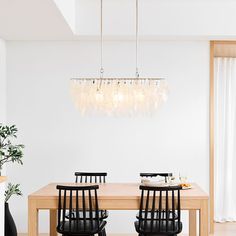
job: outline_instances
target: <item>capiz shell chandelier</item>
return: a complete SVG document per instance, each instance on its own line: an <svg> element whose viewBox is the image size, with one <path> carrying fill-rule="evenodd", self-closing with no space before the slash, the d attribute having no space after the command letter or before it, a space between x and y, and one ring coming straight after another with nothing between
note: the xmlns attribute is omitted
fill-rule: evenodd
<svg viewBox="0 0 236 236"><path fill-rule="evenodd" d="M71 78L71 92L74 103L77 109L83 114L90 114L97 113L111 115L122 115L145 114L149 114L157 111L160 106L167 98L168 87L164 78L140 78L138 68L138 0L136 0L136 69L135 78L104 78L103 59L103 0L101 0L101 59L100 78Z"/></svg>
<svg viewBox="0 0 236 236"><path fill-rule="evenodd" d="M75 104L82 114L91 113L101 113L111 115L129 114L131 115L137 113L152 113L152 111L158 109L161 104L167 99L166 90L167 92L167 86L164 80L159 79L145 78L144 79L140 78L139 79L133 78L107 78L102 80L102 82L98 79L86 79L72 80L71 88L72 92L72 96Z"/></svg>

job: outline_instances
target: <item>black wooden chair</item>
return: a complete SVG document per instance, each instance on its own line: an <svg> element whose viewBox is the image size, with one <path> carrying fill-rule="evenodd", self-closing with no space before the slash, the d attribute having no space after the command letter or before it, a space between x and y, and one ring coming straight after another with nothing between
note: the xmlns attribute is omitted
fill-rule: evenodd
<svg viewBox="0 0 236 236"><path fill-rule="evenodd" d="M160 176L165 177L165 181L167 184L167 177L172 176L174 175L171 173L166 173L160 172L162 173L140 173L140 177L144 177L149 178ZM147 218L151 218L151 211L149 211L147 215ZM137 219L139 219L139 213L137 213L136 216ZM175 216L176 218L176 215Z"/></svg>
<svg viewBox="0 0 236 236"><path fill-rule="evenodd" d="M140 186L141 194L140 206L139 213L139 219L135 223L135 228L138 233L143 236L150 235L167 235L174 236L178 234L182 231L181 213L180 202L180 194L181 186L159 187Z"/></svg>
<svg viewBox="0 0 236 236"><path fill-rule="evenodd" d="M76 176L75 183L101 183L106 183L106 179L107 173L105 172L75 172L75 178ZM102 219L106 219L108 216L108 211L106 210L99 210L99 217ZM73 215L72 216L73 218Z"/></svg>
<svg viewBox="0 0 236 236"><path fill-rule="evenodd" d="M58 219L57 232L65 236L79 236L81 235L86 236L90 236L96 234L102 236L105 230L106 221L102 220L99 216L99 210L97 194L98 185L88 186L66 186L58 185L57 188L59 190L58 213ZM75 217L76 218L72 219L72 211L75 211ZM69 210L69 218L66 217L66 211ZM80 217L81 211L83 216L82 218ZM86 217L89 215L89 218Z"/></svg>
<svg viewBox="0 0 236 236"><path fill-rule="evenodd" d="M165 177L165 182L167 182L167 177L172 176L174 175L171 173L140 173L140 177L145 177L149 178L150 176L150 178L160 176Z"/></svg>
<svg viewBox="0 0 236 236"><path fill-rule="evenodd" d="M106 183L106 179L107 173L105 172L75 172L76 179L75 182L78 183Z"/></svg>

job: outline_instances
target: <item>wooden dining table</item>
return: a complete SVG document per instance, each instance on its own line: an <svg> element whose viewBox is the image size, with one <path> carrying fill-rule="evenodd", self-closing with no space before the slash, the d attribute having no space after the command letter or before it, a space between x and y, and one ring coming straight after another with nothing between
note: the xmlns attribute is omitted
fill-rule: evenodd
<svg viewBox="0 0 236 236"><path fill-rule="evenodd" d="M59 184L64 185L79 185L81 184L63 183L51 183L28 196L28 236L38 236L39 214L39 210L49 210L50 214L50 236L56 236L57 234L56 230L57 220L58 196L58 192L55 186ZM107 183L103 184L99 184L98 197L99 205L100 209L113 210L138 210L140 201L140 192L138 183ZM189 210L189 236L197 236L197 211L199 211L199 236L209 236L208 224L209 226L208 205L209 197L207 193L201 189L201 187L196 184L192 184L192 188L187 190L181 190L181 210Z"/></svg>

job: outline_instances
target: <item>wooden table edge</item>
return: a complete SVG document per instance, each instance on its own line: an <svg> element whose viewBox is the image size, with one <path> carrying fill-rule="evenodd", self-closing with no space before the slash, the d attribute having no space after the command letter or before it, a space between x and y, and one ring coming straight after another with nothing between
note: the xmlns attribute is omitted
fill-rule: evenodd
<svg viewBox="0 0 236 236"><path fill-rule="evenodd" d="M0 183L2 183L6 181L7 180L7 176L0 176Z"/></svg>

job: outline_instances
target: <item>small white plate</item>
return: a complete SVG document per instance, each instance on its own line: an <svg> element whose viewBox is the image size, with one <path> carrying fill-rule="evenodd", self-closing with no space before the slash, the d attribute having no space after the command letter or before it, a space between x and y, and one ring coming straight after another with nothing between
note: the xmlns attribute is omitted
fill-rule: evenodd
<svg viewBox="0 0 236 236"><path fill-rule="evenodd" d="M192 186L188 186L190 187L182 187L182 190L185 190L192 189Z"/></svg>

